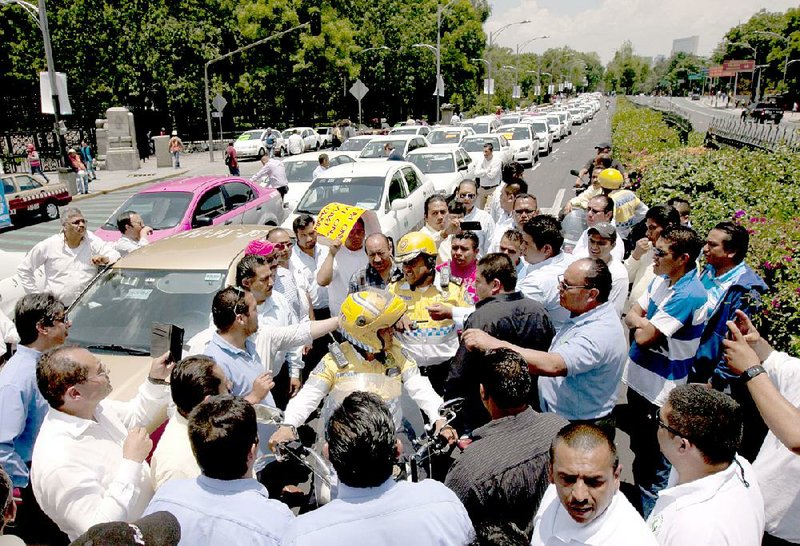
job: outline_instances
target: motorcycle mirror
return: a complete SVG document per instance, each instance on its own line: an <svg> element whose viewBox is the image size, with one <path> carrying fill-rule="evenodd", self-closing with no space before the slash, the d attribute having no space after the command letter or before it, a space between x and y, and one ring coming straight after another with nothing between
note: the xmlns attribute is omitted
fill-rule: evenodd
<svg viewBox="0 0 800 546"><path fill-rule="evenodd" d="M578 177L579 175L579 171L574 169L573 169L569 171L571 175Z"/></svg>
<svg viewBox="0 0 800 546"><path fill-rule="evenodd" d="M261 404L255 404L254 407L256 414L257 423L270 425L273 424L281 424L283 421L283 413L280 409Z"/></svg>
<svg viewBox="0 0 800 546"><path fill-rule="evenodd" d="M438 409L440 416L444 416L451 411L456 412L460 411L463 406L465 400L463 397L459 397L444 402Z"/></svg>

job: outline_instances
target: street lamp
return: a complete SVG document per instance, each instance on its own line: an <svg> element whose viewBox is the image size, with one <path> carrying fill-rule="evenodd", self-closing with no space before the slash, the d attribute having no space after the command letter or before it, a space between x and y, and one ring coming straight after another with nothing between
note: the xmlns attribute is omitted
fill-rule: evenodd
<svg viewBox="0 0 800 546"><path fill-rule="evenodd" d="M454 4L457 0L450 0L444 7L437 5L437 39L435 48L436 60L436 120L438 124L440 120L440 93L444 94L444 87L441 72L441 34L442 14Z"/></svg>
<svg viewBox="0 0 800 546"><path fill-rule="evenodd" d="M440 120L439 106L440 94L440 77L441 77L439 72L440 68L440 53L439 48L430 44L421 43L412 44L412 47L423 48L429 49L433 52L435 56L437 69L436 82L436 87L435 91L437 107L436 105L436 123L438 124Z"/></svg>
<svg viewBox="0 0 800 546"><path fill-rule="evenodd" d="M65 164L65 149L63 136L61 135L59 122L60 104L57 91L56 74L54 66L54 61L49 30L45 0L38 0L38 6L30 2L23 0L0 0L0 4L6 5L15 4L23 8L36 22L42 34L49 82L54 114L54 130L59 150L60 160Z"/></svg>
<svg viewBox="0 0 800 546"><path fill-rule="evenodd" d="M523 20L506 24L495 31L489 33L489 51L492 48L495 38L502 32L508 28L515 25L519 25L531 23L533 21L527 20ZM492 66L490 61L488 64L488 76L487 91L491 91L492 70ZM487 107L489 104L490 96L487 92Z"/></svg>
<svg viewBox="0 0 800 546"><path fill-rule="evenodd" d="M377 47L372 47L361 50L355 53L356 54L362 54L371 51L377 50L381 50L392 51L392 49L386 46L375 46Z"/></svg>
<svg viewBox="0 0 800 546"><path fill-rule="evenodd" d="M470 60L473 62L481 62L485 64L487 68L487 77L490 65L489 61L483 58L471 58ZM488 77L486 81L487 109L489 109L489 94L491 81Z"/></svg>
<svg viewBox="0 0 800 546"><path fill-rule="evenodd" d="M538 76L537 77L537 85L541 85L540 83L540 79L542 75L547 76L549 76L552 83L553 78L552 74L548 72L539 72Z"/></svg>
<svg viewBox="0 0 800 546"><path fill-rule="evenodd" d="M768 31L753 31L753 34L761 34L770 36L782 40L786 45L786 53L784 69L783 73L782 86L785 89L786 76L788 67L790 50L789 46L789 42L788 38L774 32Z"/></svg>

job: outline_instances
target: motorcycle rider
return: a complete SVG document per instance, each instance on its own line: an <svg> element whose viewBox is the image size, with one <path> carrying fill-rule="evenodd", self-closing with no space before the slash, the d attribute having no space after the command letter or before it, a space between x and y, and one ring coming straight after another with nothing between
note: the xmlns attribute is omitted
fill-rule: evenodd
<svg viewBox="0 0 800 546"><path fill-rule="evenodd" d="M436 431L453 444L458 437L454 429L444 426L444 420L440 419L438 410L444 400L433 390L428 379L422 376L415 362L406 356L395 336L394 325L406 314L407 306L401 298L382 290L371 288L347 296L341 307L340 331L347 341L340 344L331 343L329 352L316 367L298 394L288 402L282 426L269 439L270 448L274 450L278 444L292 441L296 436L296 428L304 423L322 400L327 399L323 411L323 422L327 422L334 409L353 391L367 391L379 395L390 408L397 431L402 429L402 409L399 401L404 388L431 422L436 423Z"/></svg>
<svg viewBox="0 0 800 546"><path fill-rule="evenodd" d="M584 167L579 171L578 176L575 182L575 187L582 187L586 185L583 179L586 175L591 175L595 167L595 161L597 157L603 154L608 154L610 157L612 153L612 147L611 143L605 141L599 143L595 146L596 154L594 157L587 161ZM625 178L626 183L627 181L627 175L624 168L620 162L614 159L613 158L610 167L615 169L621 172Z"/></svg>

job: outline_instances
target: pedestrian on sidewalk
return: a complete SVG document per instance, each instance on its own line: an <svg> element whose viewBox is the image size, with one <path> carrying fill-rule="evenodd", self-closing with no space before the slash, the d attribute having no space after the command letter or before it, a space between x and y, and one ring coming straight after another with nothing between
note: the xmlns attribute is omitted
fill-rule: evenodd
<svg viewBox="0 0 800 546"><path fill-rule="evenodd" d="M89 143L86 139L81 140L80 154L81 158L84 163L86 167L88 181L96 180L96 175L94 165L94 159L91 147Z"/></svg>
<svg viewBox="0 0 800 546"><path fill-rule="evenodd" d="M228 167L230 175L235 176L240 176L240 172L239 167L236 149L233 144L233 142L229 142L225 152L225 163Z"/></svg>
<svg viewBox="0 0 800 546"><path fill-rule="evenodd" d="M76 175L77 194L89 194L88 185L88 177L86 167L81 158L75 149L71 148L68 151L67 157L71 168Z"/></svg>
<svg viewBox="0 0 800 546"><path fill-rule="evenodd" d="M173 158L174 169L180 168L180 155L184 148L182 141L178 136L177 130L173 130L169 142L169 151Z"/></svg>
<svg viewBox="0 0 800 546"><path fill-rule="evenodd" d="M30 143L26 145L27 153L27 157L28 161L31 171L31 175L38 173L49 183L49 179L47 177L44 173L42 167L41 160L38 153L35 148L34 144Z"/></svg>

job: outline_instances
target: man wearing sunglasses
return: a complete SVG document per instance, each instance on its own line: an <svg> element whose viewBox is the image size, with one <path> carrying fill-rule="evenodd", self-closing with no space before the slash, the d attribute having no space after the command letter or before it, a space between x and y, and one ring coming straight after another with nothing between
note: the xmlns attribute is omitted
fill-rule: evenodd
<svg viewBox="0 0 800 546"><path fill-rule="evenodd" d="M678 225L663 231L656 242L653 252L653 266L656 277L650 284L646 292L626 315L625 324L633 330L633 340L623 381L628 387L628 404L633 421L630 430L631 448L635 455L632 469L636 484L639 488L645 517L652 511L658 492L666 486L669 473L669 463L658 451L657 426L646 417L663 406L672 388L685 383L698 348L706 320L707 293L695 272L696 261L704 243L693 229Z"/></svg>
<svg viewBox="0 0 800 546"><path fill-rule="evenodd" d="M480 244L479 246L481 255L486 254L494 232L495 224L489 213L476 206L476 200L479 194L476 181L471 180L464 180L459 185L455 194L456 201L462 203L465 209L465 215L462 222L478 222L481 226L480 230L472 230L478 235Z"/></svg>
<svg viewBox="0 0 800 546"><path fill-rule="evenodd" d="M97 273L97 266L106 265L119 259L120 255L110 244L87 232L86 221L80 210L71 206L62 212L62 231L39 242L29 251L18 267L20 281L26 293L33 293L39 291L34 274L40 267L44 269L44 291L52 293L66 305L71 305Z"/></svg>
<svg viewBox="0 0 800 546"><path fill-rule="evenodd" d="M286 229L276 227L267 234L267 241L273 244L274 250L270 255L275 256L276 262L273 272L274 290L285 297L299 320L307 320L309 316L310 299L307 292L300 289L295 277L291 272L289 263L292 252L292 242L290 234Z"/></svg>

